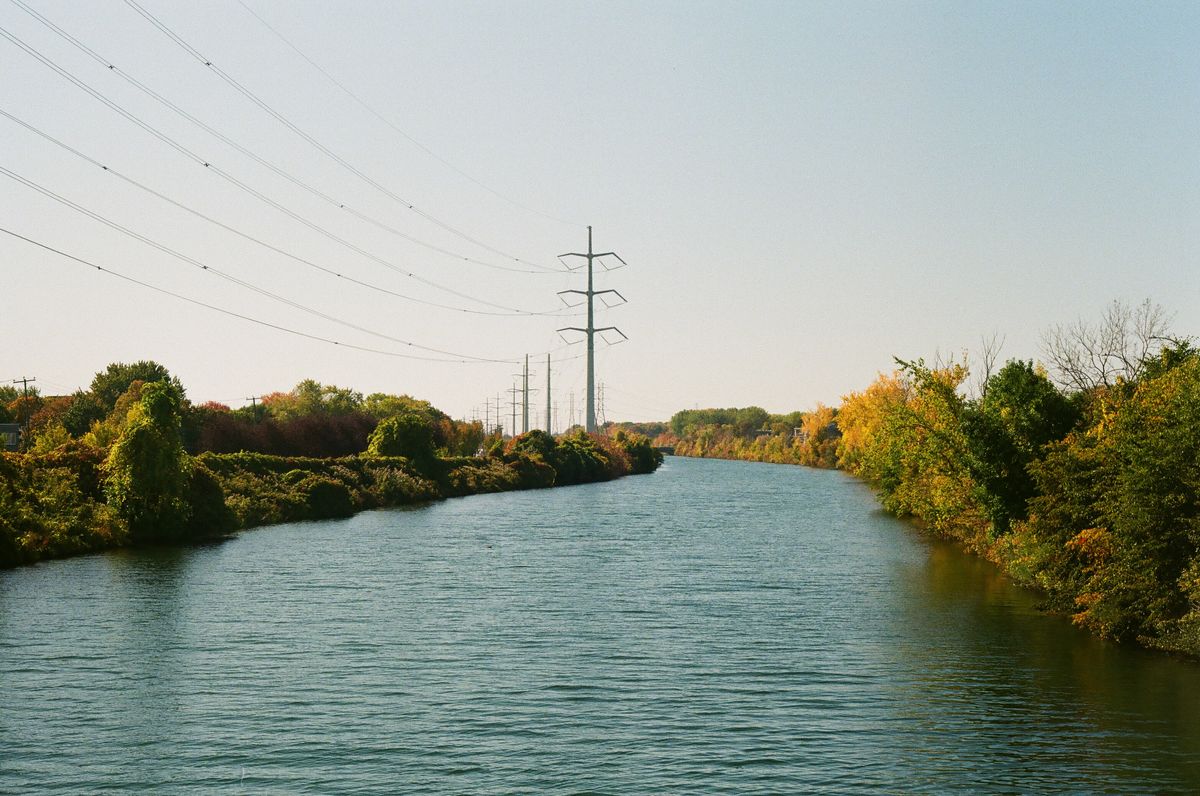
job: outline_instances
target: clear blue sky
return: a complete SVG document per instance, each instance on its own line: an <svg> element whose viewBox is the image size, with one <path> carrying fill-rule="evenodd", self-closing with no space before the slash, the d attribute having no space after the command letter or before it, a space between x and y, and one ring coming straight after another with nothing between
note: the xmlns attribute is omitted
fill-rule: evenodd
<svg viewBox="0 0 1200 796"><path fill-rule="evenodd" d="M587 244L583 224L595 224L597 249L618 251L630 267L599 275L597 287L621 290L631 303L600 315L631 338L598 355L609 419L664 419L680 407L758 404L775 411L805 408L862 387L896 355L912 357L976 347L981 334L1006 334L1008 356L1037 357L1040 332L1052 324L1097 316L1109 300L1151 298L1175 313L1176 332L1200 331L1200 5L1068 3L434 3L245 1L248 6L398 127L460 170L537 214L498 198L381 124L286 46L235 0L190 3L140 0L144 8L258 96L391 192L490 248L543 264ZM0 314L0 378L35 375L47 393L73 390L109 361L153 358L179 374L193 399L231 403L313 378L365 391L409 392L462 417L513 385L514 365L433 363L381 356L293 337L134 287L1 234L5 302ZM1 1L0 26L141 119L323 228L443 289L414 280L323 237L221 180L72 86L6 39L0 39L0 108L130 177L221 221L354 279L460 309L553 309L557 290L583 287L580 276L496 270L424 249L306 193L158 105L6 0ZM417 304L324 275L177 210L0 117L0 166L215 268L380 335L481 358L534 355L535 385L544 387L544 353L560 344L553 330L580 318L480 315ZM124 3L24 1L123 71L281 168L344 204L421 240L495 265L513 263L423 218L346 171L253 105ZM0 175L0 226L155 285L276 324L362 346L414 352L397 343L283 306L153 250ZM565 421L570 389L582 405L583 360L556 364L554 397Z"/></svg>

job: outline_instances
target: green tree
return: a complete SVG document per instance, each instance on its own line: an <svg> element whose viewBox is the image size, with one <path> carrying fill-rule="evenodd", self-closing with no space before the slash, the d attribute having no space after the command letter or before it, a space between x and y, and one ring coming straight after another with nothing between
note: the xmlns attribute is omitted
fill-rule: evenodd
<svg viewBox="0 0 1200 796"><path fill-rule="evenodd" d="M1079 418L1075 407L1031 361L1011 360L987 381L983 398L964 409L963 422L969 453L966 460L972 476L978 487L977 495L997 534L1007 533L1012 521L1027 518L1027 502L1038 492L1029 465L1041 458L1047 445L1065 437Z"/></svg>
<svg viewBox="0 0 1200 796"><path fill-rule="evenodd" d="M107 411L104 405L93 393L80 390L71 395L71 402L62 415L60 419L63 425L72 436L78 438L90 431L92 424L103 419Z"/></svg>
<svg viewBox="0 0 1200 796"><path fill-rule="evenodd" d="M406 412L381 420L368 439L368 454L378 456L403 456L422 464L431 462L434 457L434 441L433 430L425 417L415 412Z"/></svg>
<svg viewBox="0 0 1200 796"><path fill-rule="evenodd" d="M110 451L104 465L105 482L104 487L108 503L127 524L132 540L137 543L176 541L185 535L190 512L187 496L192 462L183 449L180 424L182 396L170 381L159 381L142 387L140 400L129 413L128 422Z"/></svg>
<svg viewBox="0 0 1200 796"><path fill-rule="evenodd" d="M20 396L20 392L11 385L0 385L0 422L15 422L15 414L9 409L9 405L13 403Z"/></svg>
<svg viewBox="0 0 1200 796"><path fill-rule="evenodd" d="M148 359L131 363L112 363L103 371L96 373L91 383L91 391L107 412L112 410L120 396L124 394L136 380L146 383L164 382L170 383L182 400L185 394L183 387L179 380L171 375L163 365Z"/></svg>
<svg viewBox="0 0 1200 796"><path fill-rule="evenodd" d="M1200 628L1200 602L1189 601L1189 581L1195 581L1200 543L1200 359L1193 357L1138 385L1131 398L1120 402L1111 418L1112 487L1101 498L1104 521L1090 557L1090 578L1077 602L1082 609L1078 621L1104 635L1120 638L1157 638L1177 633L1177 622L1186 615L1193 634Z"/></svg>

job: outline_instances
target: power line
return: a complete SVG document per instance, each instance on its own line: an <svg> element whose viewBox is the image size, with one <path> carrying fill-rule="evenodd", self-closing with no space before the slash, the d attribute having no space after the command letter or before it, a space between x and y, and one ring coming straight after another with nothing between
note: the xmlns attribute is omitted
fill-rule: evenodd
<svg viewBox="0 0 1200 796"><path fill-rule="evenodd" d="M279 167L204 122L140 81L44 16L20 0L10 0L16 5L59 36L111 72L178 115L279 176L316 197L366 222L422 247L458 260L489 268L518 273L533 274L557 274L558 270L531 263L535 270L499 265L468 256L422 240L354 208Z"/></svg>
<svg viewBox="0 0 1200 796"><path fill-rule="evenodd" d="M428 347L390 336L336 317L302 304L213 267L113 221L1 166L0 173L72 209L157 250L211 274L278 302L323 319L383 339L437 353L466 358L484 362L511 362L511 360L484 358Z"/></svg>
<svg viewBox="0 0 1200 796"><path fill-rule="evenodd" d="M369 113L413 145L432 158L477 186L490 193L510 205L550 220L576 227L582 227L583 225L544 212L528 206L494 189L442 157L392 122L317 63L271 25L242 0L238 0L239 4L288 47Z"/></svg>
<svg viewBox="0 0 1200 796"><path fill-rule="evenodd" d="M515 315L542 316L553 316L562 314L558 311L535 311L523 310L492 302L449 288L415 274L362 248L298 214L248 185L134 115L61 67L5 29L0 26L0 34L47 67L123 117L180 153L244 191L318 233L362 256L414 280L459 297L488 306L505 310ZM431 303L431 305L454 310L461 309Z"/></svg>
<svg viewBox="0 0 1200 796"><path fill-rule="evenodd" d="M192 215L204 220L244 239L307 266L342 280L404 300L424 305L456 312L497 317L520 317L508 312L497 312L457 307L414 297L379 285L349 276L269 243L209 216L162 193L120 172L76 149L8 112L0 107L0 115L19 125L68 152L133 186Z"/></svg>
<svg viewBox="0 0 1200 796"><path fill-rule="evenodd" d="M433 362L442 362L460 364L488 364L478 360L433 358L373 348L347 343L294 329L210 304L140 280L115 271L30 238L0 226L0 232L61 256L88 267L122 280L177 299L226 315L307 339L333 345L345 349L399 358Z"/></svg>
<svg viewBox="0 0 1200 796"><path fill-rule="evenodd" d="M521 263L532 264L528 261L491 246L430 214L386 187L314 138L201 53L160 20L134 0L125 0L125 3L230 86L284 126L355 176L404 207L454 235L492 253Z"/></svg>

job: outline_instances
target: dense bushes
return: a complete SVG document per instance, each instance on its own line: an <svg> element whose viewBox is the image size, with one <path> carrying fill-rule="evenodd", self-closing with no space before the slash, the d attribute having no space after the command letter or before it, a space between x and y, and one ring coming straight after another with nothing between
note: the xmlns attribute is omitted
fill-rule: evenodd
<svg viewBox="0 0 1200 796"><path fill-rule="evenodd" d="M258 418L232 412L226 408L210 407L193 408L186 420L190 452L234 453L244 451L283 456L347 456L362 452L367 448L368 438L378 422L374 417L360 412L328 416L310 415L279 419L268 417Z"/></svg>
<svg viewBox="0 0 1200 796"><path fill-rule="evenodd" d="M439 496L437 486L413 473L406 459L381 457L348 457L333 459L281 457L250 453L228 454L204 453L195 460L212 472L225 494L225 501L239 528L305 519L322 519L347 516L359 510L431 500Z"/></svg>
<svg viewBox="0 0 1200 796"><path fill-rule="evenodd" d="M619 430L611 437L587 434L581 431L556 438L543 431L535 430L511 439L503 451L503 457L516 465L515 457L522 455L548 466L549 472L534 476L532 465L520 464L535 481L546 480L545 486L556 485L568 485L613 479L622 475L653 472L662 463L663 455L654 449L646 437Z"/></svg>
<svg viewBox="0 0 1200 796"><path fill-rule="evenodd" d="M8 567L41 559L60 557L118 546L129 541L124 522L105 504L98 474L102 454L94 449L77 448L60 450L49 456L0 455L0 567Z"/></svg>
<svg viewBox="0 0 1200 796"><path fill-rule="evenodd" d="M633 472L651 472L662 460L645 438L619 432L613 441L581 434L558 441L538 431L508 442L484 436L482 424L455 421L425 402L406 396L375 394L365 398L350 390L305 380L290 392L265 396L262 404L235 411L219 404L190 405L178 380L155 362L115 363L96 375L90 391L48 399L19 396L10 387L1 395L4 411L35 419L25 454L0 454L0 567L130 544L179 543L217 536L237 528L298 520L343 517L360 510L432 500L449 496L604 480Z"/></svg>
<svg viewBox="0 0 1200 796"><path fill-rule="evenodd" d="M1048 606L1071 613L1076 623L1103 637L1200 655L1200 358L1188 344L1170 344L1147 362L1137 364L1138 380L1118 379L1066 397L1030 362L1012 361L986 381L982 397L968 401L956 389L967 373L961 366L933 369L911 362L862 393L847 395L838 419L844 433L840 454L843 467L873 482L888 510L917 519L931 529L993 559L1019 580L1045 591Z"/></svg>

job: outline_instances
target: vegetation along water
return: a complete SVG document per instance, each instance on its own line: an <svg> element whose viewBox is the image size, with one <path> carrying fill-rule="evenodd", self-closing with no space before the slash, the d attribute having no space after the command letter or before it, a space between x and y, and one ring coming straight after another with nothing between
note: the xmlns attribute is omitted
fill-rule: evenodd
<svg viewBox="0 0 1200 796"><path fill-rule="evenodd" d="M24 454L0 454L0 567L128 545L191 542L218 537L234 529L293 520L348 516L356 511L477 493L568 485L652 472L663 460L646 438L622 432L608 436L569 433L556 438L537 430L509 439L477 422L455 421L426 402L404 395L362 394L305 380L289 393L276 393L241 411L213 403L196 406L187 401L183 386L161 364L145 361L113 364L96 375L89 390L47 400L35 395L0 394L0 410L26 426Z"/></svg>
<svg viewBox="0 0 1200 796"><path fill-rule="evenodd" d="M1114 301L1100 321L1053 329L1046 335L1047 366L1016 359L999 366L992 350L977 363L974 385L965 357L934 364L903 360L863 390L846 395L840 406L772 416L760 408L689 410L677 413L669 423L639 426L679 453L843 468L875 486L885 508L994 561L1019 582L1039 590L1043 607L1070 615L1076 624L1102 637L1200 658L1200 355L1190 339L1169 334L1162 310L1148 302L1132 307Z"/></svg>

